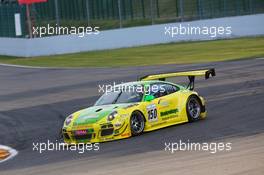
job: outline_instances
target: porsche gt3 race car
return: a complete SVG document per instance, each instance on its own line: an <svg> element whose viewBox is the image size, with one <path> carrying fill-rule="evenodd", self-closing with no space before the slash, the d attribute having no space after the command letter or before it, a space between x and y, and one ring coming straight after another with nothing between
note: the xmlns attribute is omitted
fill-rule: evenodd
<svg viewBox="0 0 264 175"><path fill-rule="evenodd" d="M146 132L185 122L192 122L206 117L205 101L203 97L199 96L197 92L193 91L194 87L194 81L196 76L205 76L205 79L215 75L215 69L209 69L207 70L201 70L182 72L160 74L154 75L150 75L143 77L138 81L121 84L117 86L109 92L105 92L97 101L94 106L75 112L66 118L62 130L63 139L65 143L69 144L88 143L92 143L108 141L126 138L139 135ZM189 78L189 82L188 86L184 86L165 81L169 77L185 76Z"/></svg>

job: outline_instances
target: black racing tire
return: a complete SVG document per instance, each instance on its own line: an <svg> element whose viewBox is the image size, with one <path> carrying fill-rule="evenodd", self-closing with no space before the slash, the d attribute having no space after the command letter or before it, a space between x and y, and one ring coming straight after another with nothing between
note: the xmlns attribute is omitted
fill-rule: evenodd
<svg viewBox="0 0 264 175"><path fill-rule="evenodd" d="M142 113L138 111L134 111L131 116L130 119L130 127L132 136L137 136L143 133L145 126L145 119Z"/></svg>
<svg viewBox="0 0 264 175"><path fill-rule="evenodd" d="M202 109L202 105L200 99L195 95L190 95L188 99L186 105L186 110L189 122L193 122L199 120L200 118L201 113Z"/></svg>

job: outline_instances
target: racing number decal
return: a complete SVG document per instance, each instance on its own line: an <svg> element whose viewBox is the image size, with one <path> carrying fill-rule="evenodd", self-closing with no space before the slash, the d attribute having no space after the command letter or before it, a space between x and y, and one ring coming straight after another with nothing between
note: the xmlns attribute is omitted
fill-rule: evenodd
<svg viewBox="0 0 264 175"><path fill-rule="evenodd" d="M156 121L157 119L157 109L152 109L148 111L148 115L149 121Z"/></svg>
<svg viewBox="0 0 264 175"><path fill-rule="evenodd" d="M157 109L155 104L150 104L152 105L147 106L148 117L148 121L150 122L157 121L158 117L157 119Z"/></svg>

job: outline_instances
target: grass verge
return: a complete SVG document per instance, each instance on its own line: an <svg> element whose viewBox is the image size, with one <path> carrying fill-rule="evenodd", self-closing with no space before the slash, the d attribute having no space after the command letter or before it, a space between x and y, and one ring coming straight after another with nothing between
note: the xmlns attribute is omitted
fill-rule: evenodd
<svg viewBox="0 0 264 175"><path fill-rule="evenodd" d="M264 37L255 37L253 38L245 38L225 40L191 42L175 43L154 45L138 47L120 49L101 51L86 52L71 54L38 57L26 58L0 56L0 63L31 66L56 67L113 67L128 66L149 65L172 64L200 63L209 62L232 60L250 58L264 57Z"/></svg>

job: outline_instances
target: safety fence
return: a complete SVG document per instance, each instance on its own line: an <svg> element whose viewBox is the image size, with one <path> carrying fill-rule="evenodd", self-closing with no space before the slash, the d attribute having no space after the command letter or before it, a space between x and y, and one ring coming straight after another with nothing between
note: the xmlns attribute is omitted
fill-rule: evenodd
<svg viewBox="0 0 264 175"><path fill-rule="evenodd" d="M44 26L48 24L52 26L64 26L68 27L89 26L99 26L101 31L102 30L135 26L149 25L173 22L187 21L214 18L264 13L264 0L49 0L45 3L41 3L30 5L30 19L33 26ZM26 13L26 7L23 5L19 5L15 0L0 0L0 37L28 37L28 31ZM19 36L16 35L15 20L14 14L20 13L21 28L22 34Z"/></svg>

